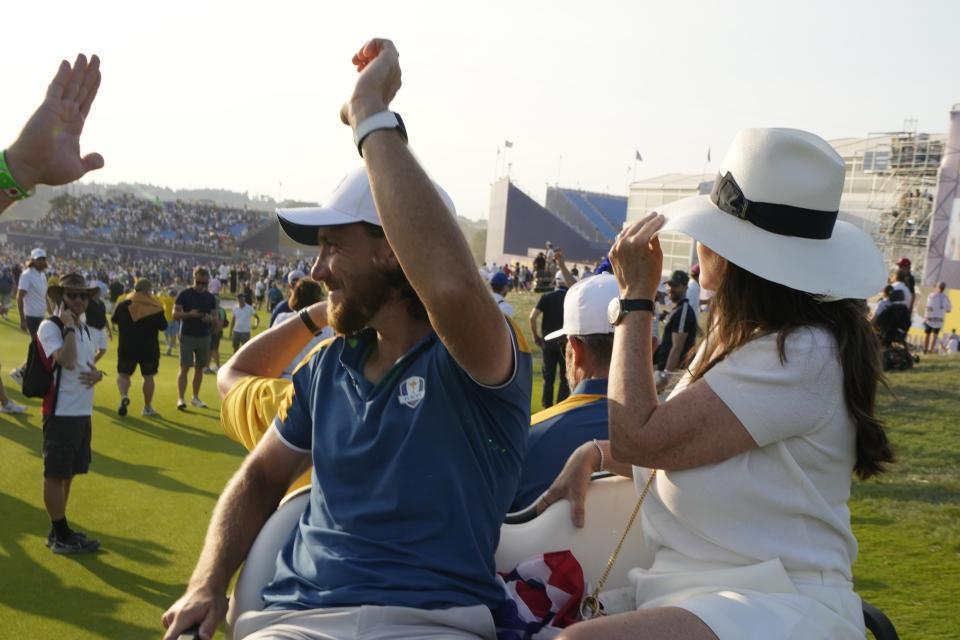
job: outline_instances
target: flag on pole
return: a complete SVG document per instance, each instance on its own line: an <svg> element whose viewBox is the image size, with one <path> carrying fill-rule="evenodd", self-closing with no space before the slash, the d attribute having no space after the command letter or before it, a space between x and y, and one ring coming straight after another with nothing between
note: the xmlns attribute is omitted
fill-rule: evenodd
<svg viewBox="0 0 960 640"><path fill-rule="evenodd" d="M642 161L642 157L639 151L637 150L635 150L635 160L638 161Z"/></svg>
<svg viewBox="0 0 960 640"><path fill-rule="evenodd" d="M511 148L513 147L513 143L511 141L507 140L505 140L504 147L507 148Z"/></svg>

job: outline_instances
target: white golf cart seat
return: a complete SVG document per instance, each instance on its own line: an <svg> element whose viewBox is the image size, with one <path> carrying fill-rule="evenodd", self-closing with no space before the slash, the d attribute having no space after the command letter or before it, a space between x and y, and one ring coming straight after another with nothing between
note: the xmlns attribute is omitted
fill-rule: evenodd
<svg viewBox="0 0 960 640"><path fill-rule="evenodd" d="M510 571L522 560L537 553L569 549L582 565L586 579L592 586L600 578L613 549L619 540L637 498L633 483L626 478L606 477L595 480L591 486L584 529L577 529L571 522L568 502L561 501L553 505L540 516L518 524L503 524L501 538L496 554L497 571ZM233 624L243 612L262 608L261 590L273 575L277 555L303 511L309 499L309 487L289 496L265 524L252 546L235 584L225 623L225 637L232 640ZM605 607L621 610L614 602L621 602L623 611L632 603L634 597L627 578L628 569L637 566L648 566L652 561L652 553L645 545L637 521L630 531L611 574L604 585L610 601L604 600Z"/></svg>
<svg viewBox="0 0 960 640"><path fill-rule="evenodd" d="M510 571L522 560L539 553L569 549L580 563L591 589L600 578L611 553L619 540L637 499L633 482L626 478L604 476L593 478L586 504L585 527L578 529L572 525L568 503L564 500L552 505L542 514L536 517L534 505L515 514L509 514L501 530L501 539L495 557L497 571ZM225 622L225 639L233 640L233 625L242 613L262 608L261 589L273 576L277 554L289 536L309 500L309 486L285 499L260 531L237 578ZM612 571L606 580L601 599L608 613L626 611L634 607L634 591L626 575L632 567L649 567L653 559L653 552L644 542L638 517L629 532ZM883 612L864 601L863 608L866 625L877 640L899 640L894 626ZM197 637L195 627L180 636L180 640L191 640Z"/></svg>

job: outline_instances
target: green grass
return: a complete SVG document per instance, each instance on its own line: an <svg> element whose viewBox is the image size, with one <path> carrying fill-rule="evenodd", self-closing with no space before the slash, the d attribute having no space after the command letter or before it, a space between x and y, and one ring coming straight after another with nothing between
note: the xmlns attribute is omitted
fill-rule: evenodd
<svg viewBox="0 0 960 640"><path fill-rule="evenodd" d="M130 414L122 419L115 413L120 399L116 386L116 341L98 365L110 373L96 389L93 419L93 460L90 474L75 478L68 506L70 524L103 542L100 553L81 556L55 556L43 544L50 524L41 500L42 459L39 401L24 399L6 373L24 357L29 338L13 323L0 321L0 343L7 394L31 408L27 415L0 415L0 577L0 637L49 638L158 638L160 613L182 593L195 561L215 499L245 453L242 447L224 437L219 424L219 400L212 375L206 375L200 394L210 408L176 411L177 356L162 356L153 406L162 414L159 418L143 418L139 373L132 380ZM221 345L221 357L229 356L232 349L225 340Z"/></svg>
<svg viewBox="0 0 960 640"><path fill-rule="evenodd" d="M216 496L240 462L244 450L221 434L213 376L206 376L201 395L210 408L175 411L177 358L162 355L155 404L161 418L140 418L139 376L135 375L129 416L118 418L114 344L99 366L111 373L97 389L93 420L93 462L90 474L76 478L67 511L72 525L104 541L100 553L83 556L55 556L42 544L50 525L41 501L41 432L38 400L26 400L12 384L5 385L9 396L31 408L25 416L0 416L0 637L135 639L160 636L160 614L181 594L195 562ZM857 592L890 615L903 639L956 638L960 597L960 413L960 356L927 357L914 370L891 374L890 383L897 397L882 392L880 408L902 461L880 479L854 485L851 507L860 553L854 568ZM27 337L14 323L0 321L0 356L3 376L26 355ZM538 297L533 294L510 294L517 323L530 341L528 315ZM534 410L539 410L539 352L534 348ZM224 360L232 349L226 342L222 346Z"/></svg>

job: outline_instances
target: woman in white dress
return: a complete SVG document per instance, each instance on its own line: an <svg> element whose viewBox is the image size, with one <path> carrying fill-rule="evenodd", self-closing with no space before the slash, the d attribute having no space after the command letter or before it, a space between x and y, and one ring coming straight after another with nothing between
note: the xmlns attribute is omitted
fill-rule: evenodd
<svg viewBox="0 0 960 640"><path fill-rule="evenodd" d="M676 202L624 229L609 253L623 300L652 300L661 276L662 257L656 233L677 230L697 239L702 287L715 291L707 336L670 399L659 405L653 377L649 337L653 318L642 303L611 303L611 321L617 323L608 394L610 442L604 445L608 469L633 476L639 488L658 469L642 510L643 533L656 551L652 567L630 571L637 590L637 610L569 626L561 638L830 639L863 639L865 632L859 597L853 592L851 568L857 549L847 505L852 473L867 479L895 460L881 424L873 415L877 383L882 377L879 345L868 321L864 299L875 294L886 280L884 261L871 239L851 225L836 220L844 178L844 162L826 141L806 132L786 129L756 129L739 132L722 166L712 194ZM583 518L582 505L589 474L604 461L592 442L573 453L562 474L541 500L541 509L563 496L572 500L575 522Z"/></svg>

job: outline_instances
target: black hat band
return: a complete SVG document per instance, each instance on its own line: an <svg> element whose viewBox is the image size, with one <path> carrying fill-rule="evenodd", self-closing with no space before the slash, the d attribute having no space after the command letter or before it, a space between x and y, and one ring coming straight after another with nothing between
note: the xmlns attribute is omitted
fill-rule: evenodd
<svg viewBox="0 0 960 640"><path fill-rule="evenodd" d="M813 239L827 239L831 237L833 228L839 211L821 211L788 205L749 201L730 172L722 176L718 173L710 194L710 199L721 211L747 221L764 230L781 235Z"/></svg>

